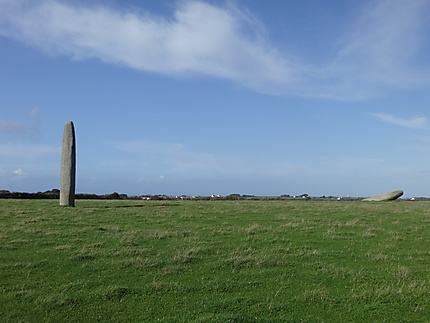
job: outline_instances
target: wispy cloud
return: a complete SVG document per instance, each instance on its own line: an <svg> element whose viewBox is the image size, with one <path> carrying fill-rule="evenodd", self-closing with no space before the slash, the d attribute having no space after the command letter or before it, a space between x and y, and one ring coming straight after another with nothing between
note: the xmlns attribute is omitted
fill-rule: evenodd
<svg viewBox="0 0 430 323"><path fill-rule="evenodd" d="M23 132L24 126L24 124L23 123L7 120L1 120L0 118L0 134L13 133L19 133Z"/></svg>
<svg viewBox="0 0 430 323"><path fill-rule="evenodd" d="M151 173L155 167L163 172L163 176L174 177L202 178L241 177L277 177L281 178L298 172L307 170L308 166L280 161L252 161L246 158L235 156L223 156L202 152L192 150L181 144L160 142L146 141L136 141L118 142L114 143L114 147L124 153L130 153L134 157L124 156L128 161L133 160L133 162L141 163L143 173Z"/></svg>
<svg viewBox="0 0 430 323"><path fill-rule="evenodd" d="M48 189L50 186L56 188L59 175L59 171L61 154L61 147L57 147L44 145L0 144L0 183L4 189L25 191L32 190ZM46 187L43 185L49 185Z"/></svg>
<svg viewBox="0 0 430 323"><path fill-rule="evenodd" d="M228 5L216 5L194 0L180 2L176 10L171 17L154 16L146 12L130 11L116 11L107 7L79 6L53 0L0 0L2 8L0 15L0 35L21 41L41 49L51 54L66 54L77 60L96 58L109 63L122 64L135 69L171 75L206 75L230 80L259 92L280 95L296 95L345 99L361 99L376 95L393 88L412 88L430 84L429 71L414 65L424 53L423 47L429 41L425 36L430 5L427 0L394 0L370 1L340 40L329 40L327 46L337 46L336 54L321 65L299 60L289 53L281 53L262 36L262 25L247 12Z"/></svg>
<svg viewBox="0 0 430 323"><path fill-rule="evenodd" d="M61 147L57 147L42 145L25 145L21 144L17 145L13 144L0 144L0 157L4 163L6 160L19 161L33 161L37 159L52 155L61 152Z"/></svg>
<svg viewBox="0 0 430 323"><path fill-rule="evenodd" d="M114 148L122 153L116 155L121 157L120 163L125 170L125 160L129 163L128 168L133 169L133 174L123 174L127 179L127 185L138 181L143 190L149 182L152 187L164 183L163 190L172 190L176 194L188 189L192 190L199 186L198 182L211 183L210 188L219 188L218 192L240 189L242 193L253 187L253 194L269 194L266 192L291 193L291 189L297 190L293 194L319 192L315 194L333 194L337 193L327 191L327 179L341 191L351 194L366 194L369 185L376 176L385 176L389 178L383 184L389 186L395 182L393 174L398 174L397 169L391 165L385 160L377 157L355 156L328 156L310 159L305 163L296 163L285 160L253 160L239 156L210 154L192 149L182 144L148 141L126 141L114 143ZM355 182L355 192L350 191L350 182ZM384 191L377 185L373 185L371 189Z"/></svg>
<svg viewBox="0 0 430 323"><path fill-rule="evenodd" d="M2 0L3 6L7 5L0 15L0 34L20 40L49 52L69 55L78 60L96 57L106 62L123 64L136 69L167 74L188 74L196 73L228 79L260 91L269 91L273 85L288 83L292 79L292 74L285 59L281 58L275 49L261 43L247 31L252 30L251 21L245 19L235 11L197 1L184 1L171 17L156 17L144 12L118 12L102 7L76 7L56 1L42 0L30 5L25 0L17 1Z"/></svg>
<svg viewBox="0 0 430 323"><path fill-rule="evenodd" d="M333 65L334 73L343 73L346 81L354 73L353 79L360 82L370 82L377 85L396 86L406 87L423 82L428 84L429 79L425 71L421 72L414 62L417 58L425 53L423 45L429 42L426 29L428 13L430 8L427 0L384 0L380 1L372 1L357 18L351 29L346 32Z"/></svg>
<svg viewBox="0 0 430 323"><path fill-rule="evenodd" d="M28 174L21 168L17 168L19 169L14 169L10 170L0 169L0 178L2 181L2 185L7 185L9 182L14 180L15 179L20 179L25 178ZM3 186L3 188L7 188L7 186Z"/></svg>
<svg viewBox="0 0 430 323"><path fill-rule="evenodd" d="M0 134L21 134L30 131L35 132L39 132L38 112L36 108L31 110L26 114L27 120L24 122L13 121L11 120L0 119Z"/></svg>
<svg viewBox="0 0 430 323"><path fill-rule="evenodd" d="M392 115L383 113L374 113L376 114L371 114L379 120L385 122L396 125L402 127L416 129L430 129L430 124L427 118L423 117L419 117L413 116L409 118L402 118L396 117Z"/></svg>
<svg viewBox="0 0 430 323"><path fill-rule="evenodd" d="M20 167L19 169L14 170L13 169L12 174L19 176L25 176L26 174Z"/></svg>

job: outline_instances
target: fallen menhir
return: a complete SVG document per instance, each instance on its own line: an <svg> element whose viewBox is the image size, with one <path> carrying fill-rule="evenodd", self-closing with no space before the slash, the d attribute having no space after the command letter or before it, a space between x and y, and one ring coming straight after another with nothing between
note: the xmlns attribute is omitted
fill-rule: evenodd
<svg viewBox="0 0 430 323"><path fill-rule="evenodd" d="M365 201L387 201L394 200L398 198L403 195L403 191L401 190L398 190L394 191L371 197L362 200Z"/></svg>

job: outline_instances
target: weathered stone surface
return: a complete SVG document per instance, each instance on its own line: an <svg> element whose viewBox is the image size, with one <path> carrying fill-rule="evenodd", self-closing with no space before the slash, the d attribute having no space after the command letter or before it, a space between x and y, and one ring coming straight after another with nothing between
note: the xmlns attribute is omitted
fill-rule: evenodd
<svg viewBox="0 0 430 323"><path fill-rule="evenodd" d="M75 134L73 122L70 121L65 123L64 127L64 131L62 145L61 174L60 172L60 205L65 206L74 206L75 195L76 161L76 149Z"/></svg>
<svg viewBox="0 0 430 323"><path fill-rule="evenodd" d="M395 191L394 191L371 197L365 199L362 201L385 201L394 200L398 198L403 195L403 191L401 190L397 190Z"/></svg>

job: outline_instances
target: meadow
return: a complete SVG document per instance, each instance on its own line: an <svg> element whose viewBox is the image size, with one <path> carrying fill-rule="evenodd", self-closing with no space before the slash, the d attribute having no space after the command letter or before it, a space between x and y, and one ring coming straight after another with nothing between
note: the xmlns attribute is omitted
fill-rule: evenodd
<svg viewBox="0 0 430 323"><path fill-rule="evenodd" d="M102 201L77 200L75 208L60 207L57 200L0 200L0 322L430 322L430 203L414 201L393 202L261 201Z"/></svg>

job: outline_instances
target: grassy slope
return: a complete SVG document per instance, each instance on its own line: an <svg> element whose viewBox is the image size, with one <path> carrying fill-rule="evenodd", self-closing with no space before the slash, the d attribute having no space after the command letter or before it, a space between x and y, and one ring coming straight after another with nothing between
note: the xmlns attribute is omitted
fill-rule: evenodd
<svg viewBox="0 0 430 323"><path fill-rule="evenodd" d="M395 202L375 203L353 202L273 201L188 201L184 202L130 201L77 201L77 208L58 207L57 201L35 200L0 200L0 321L5 322L111 321L116 322L374 322L426 322L430 317L430 204L426 202Z"/></svg>

